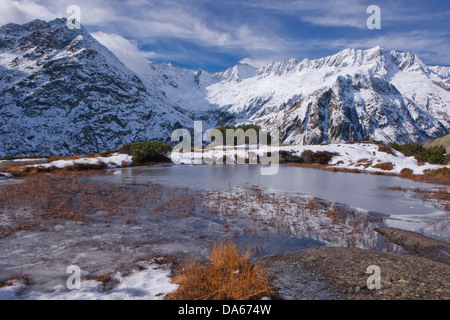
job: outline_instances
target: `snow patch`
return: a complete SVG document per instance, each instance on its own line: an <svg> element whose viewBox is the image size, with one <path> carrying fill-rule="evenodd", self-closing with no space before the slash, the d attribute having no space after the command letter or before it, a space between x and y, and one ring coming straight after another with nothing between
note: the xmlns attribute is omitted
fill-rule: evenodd
<svg viewBox="0 0 450 320"><path fill-rule="evenodd" d="M38 167L47 169L53 167L58 168L62 168L75 165L76 164L101 164L103 163L107 165L107 168L114 168L121 167L123 162L129 165L133 164L132 157L128 155L115 153L108 157L84 158L73 160L61 160L53 161L49 163L45 164L41 164L29 165L26 167Z"/></svg>
<svg viewBox="0 0 450 320"><path fill-rule="evenodd" d="M12 175L8 173L4 173L0 172L0 180L8 179L13 178L13 175Z"/></svg>
<svg viewBox="0 0 450 320"><path fill-rule="evenodd" d="M167 294L176 290L179 286L171 283L171 271L167 265L149 264L146 270L140 271L125 277L120 273L116 273L116 277L119 283L115 288L110 291L103 291L102 283L94 280L84 281L81 282L81 289L77 290L76 289L68 291L63 285L54 288L55 292L49 293L32 292L24 295L20 295L20 291L24 289L24 285L17 281L11 283L12 286L0 288L0 300L13 300L17 299L32 300L162 300Z"/></svg>

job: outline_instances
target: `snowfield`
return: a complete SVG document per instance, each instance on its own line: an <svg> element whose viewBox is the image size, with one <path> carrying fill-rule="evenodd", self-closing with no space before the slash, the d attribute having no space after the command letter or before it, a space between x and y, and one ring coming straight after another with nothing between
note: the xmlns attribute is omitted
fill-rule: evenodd
<svg viewBox="0 0 450 320"><path fill-rule="evenodd" d="M393 155L378 150L379 146L375 144L363 143L357 143L353 144L337 144L310 146L283 147L279 150L290 151L296 155L300 156L303 151L310 150L314 152L321 151L326 151L340 154L334 157L329 164L340 168L357 169L369 172L384 172L399 173L404 169L411 169L414 174L423 174L425 170L434 170L449 166L435 165L427 163L423 165L419 165L418 161L413 157L407 157L397 151L392 149ZM384 170L373 166L381 163L393 163L393 170Z"/></svg>

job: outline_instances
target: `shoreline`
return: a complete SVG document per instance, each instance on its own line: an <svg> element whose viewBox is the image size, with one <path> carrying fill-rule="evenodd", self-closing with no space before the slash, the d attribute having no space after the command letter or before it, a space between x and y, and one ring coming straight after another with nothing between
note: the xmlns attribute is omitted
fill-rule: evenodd
<svg viewBox="0 0 450 320"><path fill-rule="evenodd" d="M450 186L450 174L445 172L443 176L437 178L433 177L433 170L431 174L406 174L390 172L376 171L371 171L354 168L341 167L331 164L312 164L289 162L284 162L280 165L286 165L294 167L306 168L325 171L346 173L361 174L379 175L396 177L413 181L446 186ZM48 170L43 170L48 163L36 163L36 161L31 161L29 164L27 160L13 162L5 160L4 161L0 160L0 173L12 174L15 177L20 177L29 174L33 174L41 172L47 172L60 169L66 169L66 167L47 167ZM77 168L69 168L69 170L73 169L73 171L92 170L114 169L115 168L152 166L160 164L174 164L169 162L148 162L144 163L133 163L125 165L119 165L114 167L108 168L105 166L95 166L82 168L78 170ZM24 175L18 175L18 171L28 166L33 166L39 169L35 170L21 170ZM211 166L211 164L202 163L197 165L204 165ZM11 167L14 167L18 169L11 172ZM20 166L21 163L26 163L26 166ZM450 171L445 165L441 169L447 169ZM45 161L47 160L39 160L39 162ZM234 165L244 165L235 163ZM3 166L6 170L2 169ZM79 156L80 159L83 156Z"/></svg>
<svg viewBox="0 0 450 320"><path fill-rule="evenodd" d="M394 176L418 182L431 183L450 186L450 165L446 164L438 165L419 161L413 157L407 157L401 153L385 145L374 142L352 142L321 145L289 145L271 146L257 145L217 146L211 149L204 147L198 149L191 147L190 152L178 151L173 151L164 155L165 161L171 162L175 164L207 164L208 165L225 163L230 165L235 164L260 163L260 157L267 156L270 160L270 165L286 164L291 166L309 168L334 172L362 173L376 175ZM76 171L94 169L101 169L119 167L133 167L151 165L159 162L151 162L137 163L131 155L117 149L99 153L92 153L85 155L41 157L9 157L0 159L0 170L17 176L44 171L48 172L59 169ZM273 152L277 153L277 157L272 157ZM201 163L196 162L201 159Z"/></svg>
<svg viewBox="0 0 450 320"><path fill-rule="evenodd" d="M307 168L325 171L334 172L350 173L357 174L361 174L380 175L387 176L396 177L413 181L417 182L421 182L431 184L437 184L445 186L450 186L450 174L447 178L435 179L431 176L426 174L416 175L404 175L396 173L388 172L374 171L370 171L358 169L340 168L341 167L331 165L311 164L288 163L287 165L294 167Z"/></svg>

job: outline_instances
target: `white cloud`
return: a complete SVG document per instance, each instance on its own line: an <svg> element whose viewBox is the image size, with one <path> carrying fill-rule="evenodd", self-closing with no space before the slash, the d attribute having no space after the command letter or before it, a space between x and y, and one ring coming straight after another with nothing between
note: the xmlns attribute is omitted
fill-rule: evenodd
<svg viewBox="0 0 450 320"><path fill-rule="evenodd" d="M435 63L448 64L448 35L440 35L430 29L427 33L400 32L387 34L388 27L403 22L411 22L422 13L413 8L391 2L381 3L383 37L372 32L371 37L356 39L351 34L341 38L324 40L326 35L307 40L299 33L297 40L292 38L292 30L285 29L282 16L295 17L300 21L327 27L348 27L365 28L368 15L366 11L369 1L361 0L330 0L312 1L306 0L284 1L262 0L243 0L236 4L222 4L216 2L214 11L205 4L205 0L180 1L176 0L95 0L0 0L0 25L10 22L22 23L38 18L49 21L54 18L67 16L66 8L73 3L80 7L82 24L90 30L102 30L94 35L134 71L149 58L165 60L174 59L179 61L190 60L207 61L204 59L219 59L208 53L224 51L246 57L255 64L281 59L310 57L319 55L332 49L337 51L347 47L368 48L378 45L399 50L413 50L423 59ZM141 45L155 44L154 49L158 54L145 52L139 49L137 42L129 39L137 39ZM179 46L168 51L168 46L158 47L161 41L166 44L173 40ZM432 12L418 17L433 22L434 15L442 12ZM190 50L189 46L183 46L183 41L193 44L200 48ZM246 10L257 14L245 16L239 14ZM226 8L233 10L228 13L219 11ZM192 54L197 49L198 56ZM262 20L267 16L269 20ZM220 64L220 60L213 63Z"/></svg>
<svg viewBox="0 0 450 320"><path fill-rule="evenodd" d="M102 32L92 33L92 36L103 45L109 49L117 57L130 69L136 73L140 74L139 73L146 69L149 63L148 59L153 58L157 55L153 52L143 51L138 48L137 42L133 40L129 40L119 35Z"/></svg>
<svg viewBox="0 0 450 320"><path fill-rule="evenodd" d="M140 38L149 41L153 41L161 38L170 39L180 39L206 46L231 46L234 40L232 32L217 29L210 26L199 17L192 13L180 8L155 8L143 10L147 12L145 17L132 17L134 18L124 17L122 20L122 24L121 28L128 34L132 34Z"/></svg>
<svg viewBox="0 0 450 320"><path fill-rule="evenodd" d="M16 1L18 0L0 0L0 26L9 23L24 23L34 19L49 20L55 18L55 12L52 12L48 7L38 4L34 1L28 0Z"/></svg>
<svg viewBox="0 0 450 320"><path fill-rule="evenodd" d="M80 7L81 11L81 21L83 24L96 25L103 25L112 21L116 21L123 15L116 10L119 8L111 4L111 1L99 0L94 1L88 0L43 0L39 1L35 0L0 0L0 25L11 23L25 23L37 19L48 21L52 20L56 18L68 17L67 8L71 5L76 5Z"/></svg>
<svg viewBox="0 0 450 320"><path fill-rule="evenodd" d="M261 8L273 11L277 11L290 16L297 16L298 20L308 22L317 25L342 27L346 26L360 28L366 28L366 20L368 16L366 12L368 5L364 5L358 0L327 0L313 1L307 0L285 1L260 0L253 2L247 2L246 5L253 7Z"/></svg>

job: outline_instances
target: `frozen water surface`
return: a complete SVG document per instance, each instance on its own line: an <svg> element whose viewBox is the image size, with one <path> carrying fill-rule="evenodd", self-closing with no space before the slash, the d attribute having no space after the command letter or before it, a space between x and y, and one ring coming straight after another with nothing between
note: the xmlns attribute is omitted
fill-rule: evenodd
<svg viewBox="0 0 450 320"><path fill-rule="evenodd" d="M428 189L437 185L421 183L390 176L323 171L314 169L293 167L281 165L277 174L270 176L260 176L260 165L225 165L221 166L191 165L162 165L164 166L126 168L114 170L114 175L95 178L96 179L120 184L137 185L159 184L174 187L185 187L203 190L222 190L226 191L232 188L249 188L257 186L263 190L274 192L305 194L369 211L382 213L398 218L402 216L434 220L440 217L445 217L446 212L422 201L392 191L386 188L400 186L404 188L417 188Z"/></svg>

